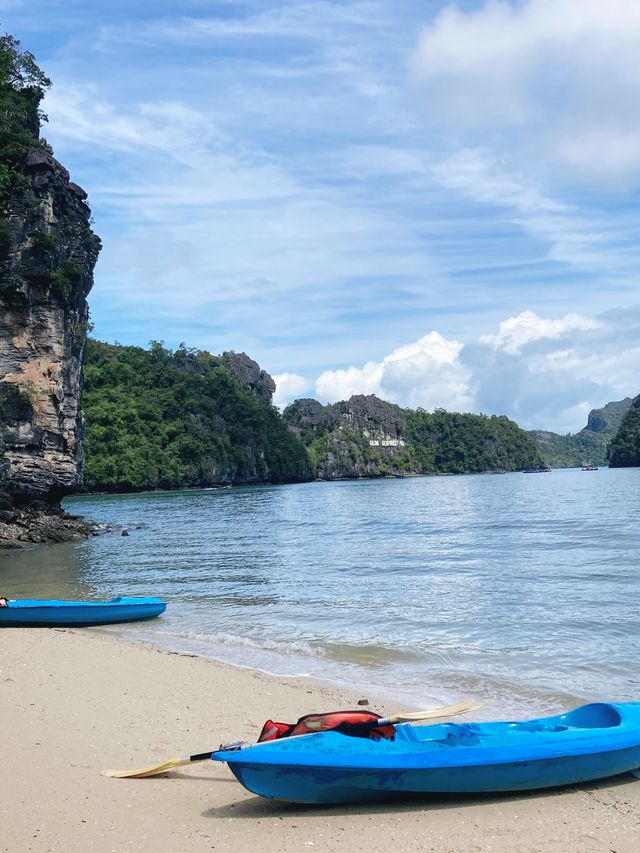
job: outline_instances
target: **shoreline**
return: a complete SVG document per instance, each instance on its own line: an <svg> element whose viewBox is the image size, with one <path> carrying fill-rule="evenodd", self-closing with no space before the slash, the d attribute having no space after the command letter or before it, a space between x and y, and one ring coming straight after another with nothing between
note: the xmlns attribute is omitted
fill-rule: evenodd
<svg viewBox="0 0 640 853"><path fill-rule="evenodd" d="M4 629L0 635L0 669L4 765L0 851L44 853L108 853L126 850L186 853L214 850L298 851L310 846L320 851L516 851L612 851L630 853L640 845L640 782L629 775L563 790L489 797L412 798L399 803L329 807L295 806L254 797L238 784L225 766L206 761L151 780L104 779L99 772L107 767L138 767L180 754L198 753L235 739L255 740L264 720L270 717L292 722L306 712L355 707L360 695L311 679L279 678L87 629ZM375 703L368 706L384 714L399 710Z"/></svg>

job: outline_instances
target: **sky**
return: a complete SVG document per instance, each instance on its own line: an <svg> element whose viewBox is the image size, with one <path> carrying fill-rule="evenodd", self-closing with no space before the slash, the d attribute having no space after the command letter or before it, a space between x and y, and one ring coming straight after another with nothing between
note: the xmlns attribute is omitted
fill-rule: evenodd
<svg viewBox="0 0 640 853"><path fill-rule="evenodd" d="M85 187L103 245L89 304L98 339L145 346L152 340L211 351L245 351L276 379L278 406L305 395L329 402L368 392L404 406L506 414L522 426L572 433L584 427L589 409L640 393L640 61L640 4L635 0L307 0L136 0L27 0L0 0L0 28L17 36L54 82L43 106L50 119L42 131L75 182Z"/></svg>

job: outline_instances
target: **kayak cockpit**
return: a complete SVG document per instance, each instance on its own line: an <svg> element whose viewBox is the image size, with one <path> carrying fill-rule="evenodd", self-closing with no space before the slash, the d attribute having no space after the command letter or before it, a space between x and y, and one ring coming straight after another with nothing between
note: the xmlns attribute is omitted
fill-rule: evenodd
<svg viewBox="0 0 640 853"><path fill-rule="evenodd" d="M593 703L576 708L558 717L569 727L580 728L608 728L619 726L623 720L619 710L614 705L607 703Z"/></svg>
<svg viewBox="0 0 640 853"><path fill-rule="evenodd" d="M454 722L423 726L417 725L401 725L396 728L396 740L417 743L434 747L466 747L480 745L490 746L495 741L513 744L538 743L548 737L554 741L558 736L565 738L573 736L579 737L584 731L608 730L621 726L623 717L615 706L605 703L591 703L559 716L515 722L461 723Z"/></svg>

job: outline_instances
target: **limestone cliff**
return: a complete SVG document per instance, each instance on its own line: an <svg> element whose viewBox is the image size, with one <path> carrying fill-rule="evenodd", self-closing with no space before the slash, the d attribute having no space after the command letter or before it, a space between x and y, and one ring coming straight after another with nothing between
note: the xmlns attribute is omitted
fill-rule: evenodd
<svg viewBox="0 0 640 853"><path fill-rule="evenodd" d="M81 365L88 320L87 295L93 283L92 275L100 244L89 225L90 212L83 189L70 182L68 172L46 151L36 150L29 153L24 170L27 182L24 192L3 212L12 239L0 268L0 295L3 321L0 330L0 392L2 396L2 452L0 468L0 487L20 499L40 499L53 503L80 484L82 473L82 424L79 402L82 378Z"/></svg>
<svg viewBox="0 0 640 853"><path fill-rule="evenodd" d="M237 380L250 388L252 394L257 400L271 404L273 395L276 389L276 385L271 375L264 370L252 359L246 353L237 353L232 351L222 353L221 360L224 365Z"/></svg>
<svg viewBox="0 0 640 853"><path fill-rule="evenodd" d="M90 212L84 190L70 180L67 170L54 158L48 145L39 139L39 114L37 107L43 92L18 76L21 58L16 41L4 36L0 49L15 65L13 76L0 80L0 96L7 121L0 135L0 175L3 179L0 195L0 484L0 539L28 538L29 512L35 505L56 511L61 497L75 489L82 479L82 420L79 403L82 383L82 360L88 321L87 293L91 290L100 241L90 228ZM49 538L44 531L35 538Z"/></svg>
<svg viewBox="0 0 640 853"><path fill-rule="evenodd" d="M382 400L373 395L354 395L348 400L325 406L313 399L301 399L286 408L283 414L284 419L307 447L318 479L376 478L397 474L402 470L418 473L405 465L399 465L396 458L404 453L405 445L406 418L401 407Z"/></svg>

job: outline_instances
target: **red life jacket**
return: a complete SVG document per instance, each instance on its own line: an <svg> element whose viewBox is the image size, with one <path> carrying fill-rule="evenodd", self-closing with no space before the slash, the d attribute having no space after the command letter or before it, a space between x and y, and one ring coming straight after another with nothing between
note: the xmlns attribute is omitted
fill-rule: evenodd
<svg viewBox="0 0 640 853"><path fill-rule="evenodd" d="M268 720L263 727L257 742L268 741L315 732L336 730L348 735L358 737L367 737L377 740L384 738L393 740L395 736L395 727L390 724L376 727L376 721L381 719L381 715L367 711L343 711L317 714L309 714L302 717L294 724L281 723Z"/></svg>

